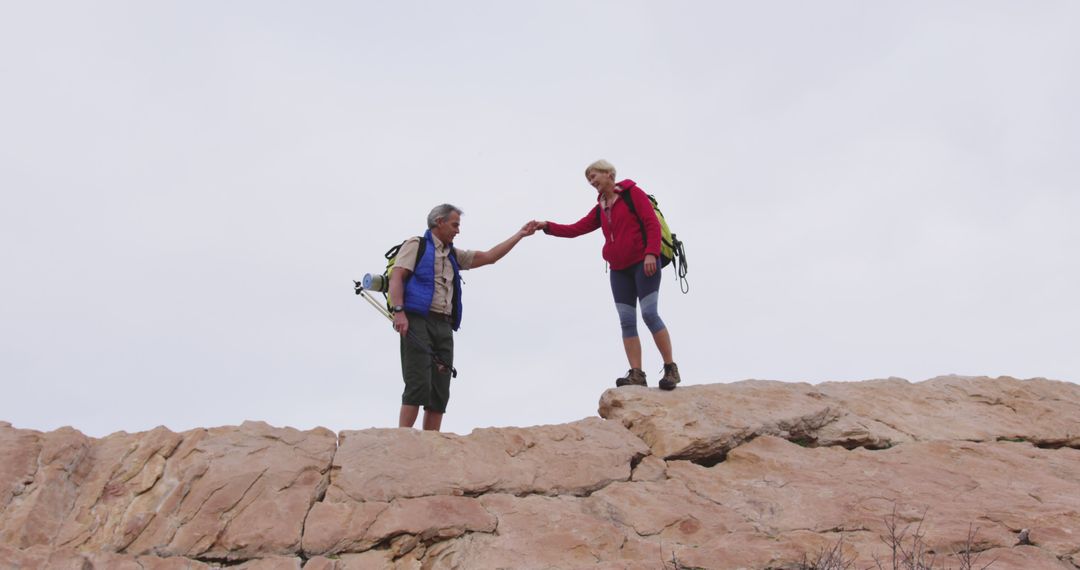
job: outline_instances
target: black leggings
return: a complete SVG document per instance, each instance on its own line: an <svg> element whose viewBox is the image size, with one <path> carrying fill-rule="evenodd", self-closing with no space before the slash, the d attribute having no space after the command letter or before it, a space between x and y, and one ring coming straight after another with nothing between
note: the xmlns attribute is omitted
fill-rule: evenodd
<svg viewBox="0 0 1080 570"><path fill-rule="evenodd" d="M636 302L641 301L643 319L650 331L654 334L664 329L665 325L658 313L658 293L661 280L661 268L657 266L657 271L650 277L645 275L643 261L622 270L611 270L610 275L611 289L619 316L623 338L638 337Z"/></svg>

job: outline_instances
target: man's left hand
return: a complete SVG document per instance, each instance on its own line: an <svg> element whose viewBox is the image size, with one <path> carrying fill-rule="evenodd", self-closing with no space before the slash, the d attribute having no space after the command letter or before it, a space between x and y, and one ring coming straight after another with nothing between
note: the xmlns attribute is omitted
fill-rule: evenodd
<svg viewBox="0 0 1080 570"><path fill-rule="evenodd" d="M657 259L655 255L651 254L646 254L644 261L644 272L647 277L650 277L657 272Z"/></svg>

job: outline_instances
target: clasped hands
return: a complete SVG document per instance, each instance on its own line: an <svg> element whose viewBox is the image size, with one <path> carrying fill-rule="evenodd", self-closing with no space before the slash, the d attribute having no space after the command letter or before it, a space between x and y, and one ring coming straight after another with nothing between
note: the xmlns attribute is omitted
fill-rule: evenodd
<svg viewBox="0 0 1080 570"><path fill-rule="evenodd" d="M522 237L532 236L537 230L542 230L546 227L547 223L546 221L542 221L532 220L523 225L520 231Z"/></svg>

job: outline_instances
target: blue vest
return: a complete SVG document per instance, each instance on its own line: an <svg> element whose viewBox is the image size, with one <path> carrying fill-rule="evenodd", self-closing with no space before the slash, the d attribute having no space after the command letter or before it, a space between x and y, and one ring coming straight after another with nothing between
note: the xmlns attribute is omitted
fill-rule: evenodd
<svg viewBox="0 0 1080 570"><path fill-rule="evenodd" d="M435 245L429 229L421 239L425 241L422 256L417 259L415 267L409 278L405 281L404 304L406 311L427 316L434 296L435 286ZM454 275L452 309L452 327L455 332L459 329L462 318L461 285L460 270L455 251L451 244L448 258L452 266Z"/></svg>

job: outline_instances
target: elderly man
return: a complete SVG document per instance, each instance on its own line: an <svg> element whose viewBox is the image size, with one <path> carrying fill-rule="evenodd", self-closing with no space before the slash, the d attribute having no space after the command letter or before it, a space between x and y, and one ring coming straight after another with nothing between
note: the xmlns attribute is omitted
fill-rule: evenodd
<svg viewBox="0 0 1080 570"><path fill-rule="evenodd" d="M452 244L460 229L462 210L449 204L442 204L432 209L427 218L428 230L423 236L407 239L401 247L390 275L389 294L393 304L393 327L400 334L402 373L405 385L399 417L399 427L413 427L422 405L425 410L422 429L439 431L449 397L450 369L453 365L453 331L458 330L462 319L461 284L460 271L472 269L495 263L509 252L520 240L536 232L536 224L531 221L508 239L486 251L458 250ZM412 340L405 337L412 330ZM436 364L433 354L442 363Z"/></svg>

